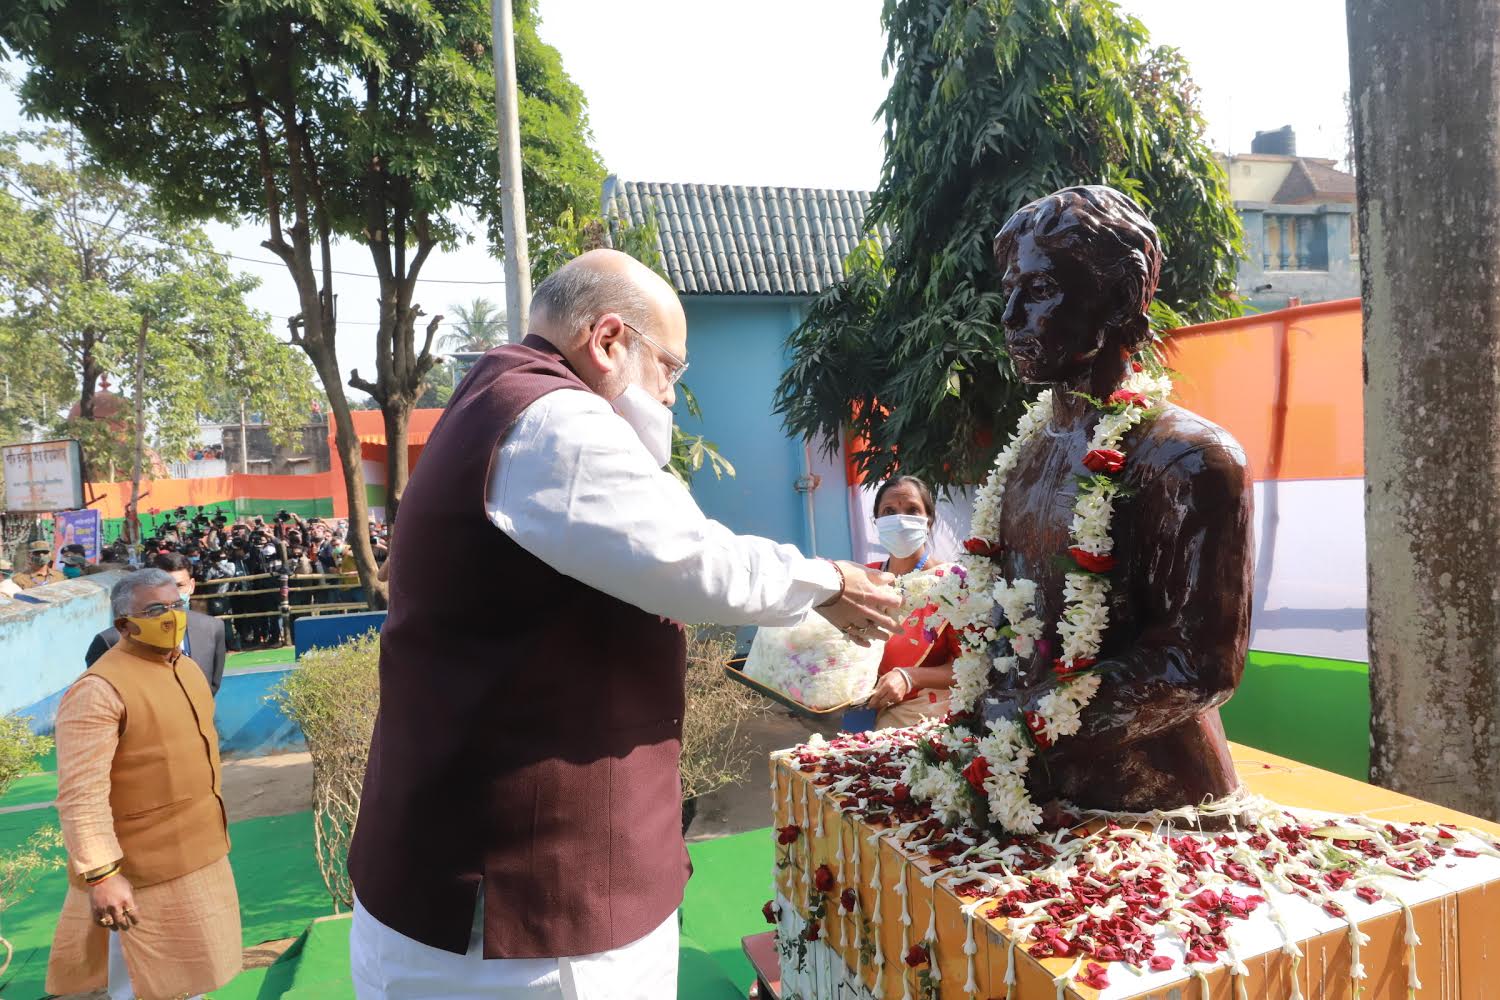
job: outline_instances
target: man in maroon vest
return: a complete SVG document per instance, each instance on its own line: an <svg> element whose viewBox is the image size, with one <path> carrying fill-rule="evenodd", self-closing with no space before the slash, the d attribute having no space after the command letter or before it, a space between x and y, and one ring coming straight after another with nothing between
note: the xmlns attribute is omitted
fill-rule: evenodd
<svg viewBox="0 0 1500 1000"><path fill-rule="evenodd" d="M707 518L668 472L674 384L686 367L686 318L672 288L644 266L619 252L601 250L582 255L537 286L526 341L487 352L456 390L407 486L389 560L391 611L382 635L381 702L349 864L357 897L350 955L358 996L367 998L484 997L669 1000L676 995L677 909L690 870L681 832L678 762L684 701L684 623L789 625L815 609L860 643L889 635L898 601L888 574L804 557L792 546L736 534ZM450 571L452 537L462 538L479 571L464 579Z"/></svg>

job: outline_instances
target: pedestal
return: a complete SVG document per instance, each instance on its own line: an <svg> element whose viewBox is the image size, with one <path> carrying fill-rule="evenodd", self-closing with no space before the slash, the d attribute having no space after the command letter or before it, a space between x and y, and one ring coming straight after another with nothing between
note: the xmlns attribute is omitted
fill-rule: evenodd
<svg viewBox="0 0 1500 1000"><path fill-rule="evenodd" d="M1382 878L1366 891L1376 902L1339 892L1341 917L1272 887L1233 890L1243 896L1257 892L1269 899L1231 929L1237 966L1187 962L1185 948L1163 943L1160 954L1173 960L1171 970L1133 972L1122 962L1103 962L1109 986L1098 990L1074 981L1087 964L1074 957L1038 959L1011 941L1007 918L987 915L994 902L954 893L966 878L947 874L901 842L894 831L842 812L816 778L787 759L773 759L771 767L776 827L798 827L794 840L778 848L775 913L783 995L809 1000L966 1000L972 998L1111 1000L1241 1000L1248 997L1342 1000L1408 997L1418 981L1424 997L1475 998L1500 996L1500 861L1492 851L1500 826L1247 747L1233 746L1237 768L1249 791L1283 805L1344 817L1358 815L1389 823L1453 824L1480 833L1478 840L1458 829L1439 833L1445 845L1487 845L1474 852L1446 847L1419 879ZM930 955L908 953L924 939L936 942ZM1356 980L1356 957L1365 977Z"/></svg>

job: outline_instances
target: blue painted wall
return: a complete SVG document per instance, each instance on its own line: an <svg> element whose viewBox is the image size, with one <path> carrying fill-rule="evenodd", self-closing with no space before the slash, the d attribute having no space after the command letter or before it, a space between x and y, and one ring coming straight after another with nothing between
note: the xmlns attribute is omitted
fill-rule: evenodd
<svg viewBox="0 0 1500 1000"><path fill-rule="evenodd" d="M688 323L691 370L685 379L695 392L703 412L702 420L689 416L679 399L676 418L684 430L705 435L735 465L736 477L717 480L706 470L695 476L691 490L704 512L739 533L754 534L797 545L805 552L813 554L805 500L793 484L807 472L802 440L789 439L773 409L775 388L787 363L785 338L802 321L806 299L738 296L683 296ZM820 469L825 485L814 494L817 555L848 558L851 548L844 480Z"/></svg>
<svg viewBox="0 0 1500 1000"><path fill-rule="evenodd" d="M49 730L56 711L56 696L84 671L84 654L96 633L110 625L109 589L120 574L106 573L27 590L21 598L0 604L0 714L24 709L33 714L37 724Z"/></svg>
<svg viewBox="0 0 1500 1000"><path fill-rule="evenodd" d="M106 573L34 589L26 594L33 599L0 603L0 714L16 711L31 718L34 731L49 734L54 730L57 706L65 689L84 671L84 655L95 634L110 624L108 591L120 574ZM227 671L216 699L215 720L224 758L260 756L306 749L300 729L266 699L292 666Z"/></svg>
<svg viewBox="0 0 1500 1000"><path fill-rule="evenodd" d="M270 700L273 691L295 667L288 665L256 668L226 673L215 701L214 721L220 737L221 756L226 759L263 756L307 750L301 729Z"/></svg>

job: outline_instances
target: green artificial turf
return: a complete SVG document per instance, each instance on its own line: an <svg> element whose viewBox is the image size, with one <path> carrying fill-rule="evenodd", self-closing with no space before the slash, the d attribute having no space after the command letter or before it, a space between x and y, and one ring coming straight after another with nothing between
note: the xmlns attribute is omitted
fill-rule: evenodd
<svg viewBox="0 0 1500 1000"><path fill-rule="evenodd" d="M259 818L231 824L231 858L240 898L243 942L246 946L301 934L313 918L331 912L331 904L322 883L314 857L311 813L301 813L288 816ZM16 946L15 958L0 983L0 996L7 1000L35 1000L43 996L47 954L66 887L61 869L42 875L33 890L0 915L0 931ZM11 847L21 844L33 831L45 825L57 826L57 813L52 808L0 815L0 845Z"/></svg>
<svg viewBox="0 0 1500 1000"><path fill-rule="evenodd" d="M276 648L227 653L225 665L226 672L272 665L294 664L296 660L295 649L291 646Z"/></svg>
<svg viewBox="0 0 1500 1000"><path fill-rule="evenodd" d="M57 776L55 771L33 774L17 779L0 799L0 808L54 802L57 791Z"/></svg>
<svg viewBox="0 0 1500 1000"><path fill-rule="evenodd" d="M683 910L683 933L698 942L739 988L741 997L755 979L755 972L741 948L742 938L768 929L762 914L762 906L772 895L775 855L771 829L765 828L688 845L694 871L686 889Z"/></svg>

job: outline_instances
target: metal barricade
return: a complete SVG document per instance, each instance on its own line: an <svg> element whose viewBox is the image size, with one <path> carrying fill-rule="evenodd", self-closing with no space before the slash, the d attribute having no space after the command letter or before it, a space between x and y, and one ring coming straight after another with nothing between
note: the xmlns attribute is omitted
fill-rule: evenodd
<svg viewBox="0 0 1500 1000"><path fill-rule="evenodd" d="M299 598L319 592L360 591L362 586L356 573L342 574L289 574L285 572L252 574L199 581L203 588L262 583L266 585L211 593L195 593L194 600L205 603L223 600L233 611L210 615L228 623L276 617L280 620L280 632L283 645L291 645L292 622L298 617L371 610L368 600L316 602L293 604L291 600L294 592ZM241 610L240 599L276 594L278 604L274 610Z"/></svg>

